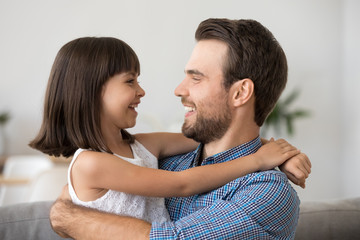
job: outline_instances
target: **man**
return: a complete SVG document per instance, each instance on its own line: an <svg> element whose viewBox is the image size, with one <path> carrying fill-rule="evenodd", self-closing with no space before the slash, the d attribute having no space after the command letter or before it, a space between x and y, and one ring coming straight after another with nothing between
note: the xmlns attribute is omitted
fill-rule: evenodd
<svg viewBox="0 0 360 240"><path fill-rule="evenodd" d="M186 110L183 132L186 136L200 142L200 146L193 152L162 160L160 168L173 171L178 171L197 166L227 161L256 152L261 146L259 131L267 116L273 108L286 84L287 78L287 62L283 50L270 32L258 22L251 20L208 19L201 23L196 32L197 44L185 68L185 78L175 90L175 94L180 97ZM299 199L283 173L276 171L265 171L250 174L235 180L214 191L185 198L173 197L165 200L172 221L163 223L149 223L135 218L119 216L103 213L73 205L69 200L59 199L52 208L50 216L53 227L61 236L70 236L76 239L150 239L203 239L286 239L294 237L299 211ZM305 167L299 171L299 178L305 178L310 170ZM302 159L307 161L307 156L301 155Z"/></svg>

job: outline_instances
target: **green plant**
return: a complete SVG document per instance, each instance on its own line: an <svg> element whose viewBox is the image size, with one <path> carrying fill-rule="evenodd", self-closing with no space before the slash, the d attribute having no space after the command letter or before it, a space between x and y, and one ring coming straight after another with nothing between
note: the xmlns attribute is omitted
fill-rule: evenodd
<svg viewBox="0 0 360 240"><path fill-rule="evenodd" d="M268 129L273 128L276 134L280 135L282 133L282 129L286 126L286 133L290 136L294 135L294 121L299 118L310 116L310 112L308 110L300 109L290 110L290 106L298 97L300 93L299 89L296 89L284 99L280 99L273 110L269 115L265 121L263 128L263 133L267 133Z"/></svg>
<svg viewBox="0 0 360 240"><path fill-rule="evenodd" d="M7 112L2 112L4 113L0 113L0 125L5 125L6 123L10 118L10 114Z"/></svg>

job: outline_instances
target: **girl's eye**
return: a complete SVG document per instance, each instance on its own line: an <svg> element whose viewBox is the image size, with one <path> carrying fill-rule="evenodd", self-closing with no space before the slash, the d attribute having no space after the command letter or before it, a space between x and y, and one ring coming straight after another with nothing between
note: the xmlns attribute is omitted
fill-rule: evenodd
<svg viewBox="0 0 360 240"><path fill-rule="evenodd" d="M134 84L135 83L140 84L140 82L134 79L130 79L126 82L129 84Z"/></svg>

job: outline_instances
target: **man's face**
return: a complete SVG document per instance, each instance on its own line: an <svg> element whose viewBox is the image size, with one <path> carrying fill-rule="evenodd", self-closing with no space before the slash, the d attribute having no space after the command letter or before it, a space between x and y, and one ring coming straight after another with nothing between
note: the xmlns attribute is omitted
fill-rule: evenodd
<svg viewBox="0 0 360 240"><path fill-rule="evenodd" d="M175 90L175 94L182 98L182 102L186 110L184 123L182 129L184 135L199 142L206 143L219 139L225 134L231 122L231 117L230 108L228 102L228 94L222 85L223 77L223 65L227 51L227 47L225 43L215 40L202 40L197 43L189 60L185 68L185 78Z"/></svg>

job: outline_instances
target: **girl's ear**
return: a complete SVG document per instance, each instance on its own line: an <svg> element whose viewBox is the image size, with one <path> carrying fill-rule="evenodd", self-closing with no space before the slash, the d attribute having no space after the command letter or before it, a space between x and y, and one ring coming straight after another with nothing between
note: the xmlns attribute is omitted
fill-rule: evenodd
<svg viewBox="0 0 360 240"><path fill-rule="evenodd" d="M234 107L238 107L243 105L248 102L250 98L254 95L254 84L252 80L248 78L247 78L240 80L235 83L231 86L231 90L232 96L231 100Z"/></svg>

